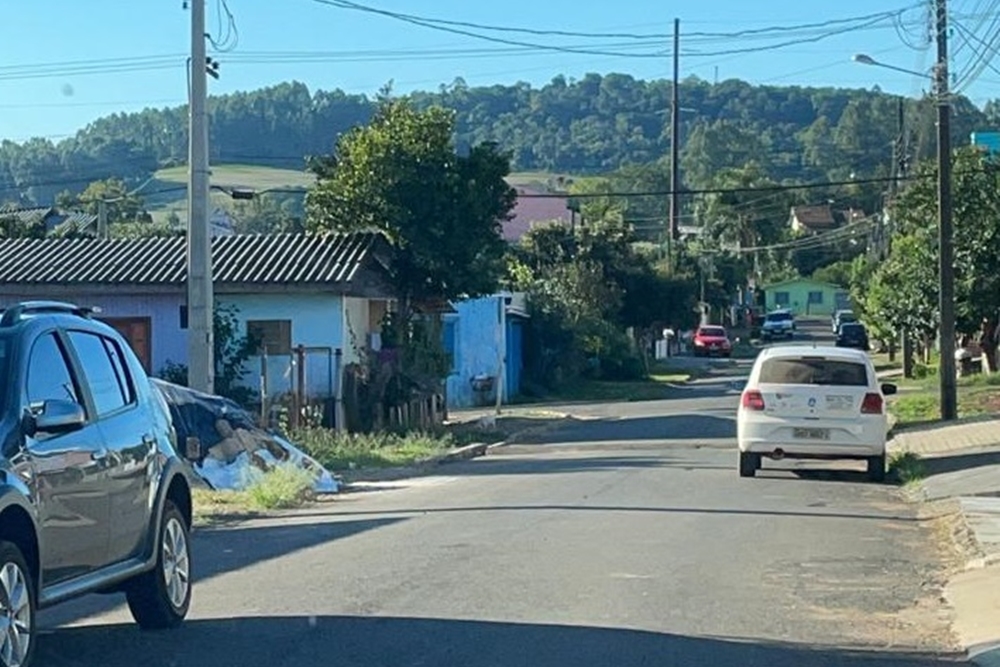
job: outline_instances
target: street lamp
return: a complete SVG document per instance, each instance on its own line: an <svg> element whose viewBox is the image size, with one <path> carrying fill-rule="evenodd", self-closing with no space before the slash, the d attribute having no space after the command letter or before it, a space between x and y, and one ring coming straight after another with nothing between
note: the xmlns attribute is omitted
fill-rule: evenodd
<svg viewBox="0 0 1000 667"><path fill-rule="evenodd" d="M950 421L957 418L957 390L955 358L955 314L954 237L951 194L951 149L947 46L947 17L943 0L936 2L937 61L933 76L880 62L865 54L854 55L853 60L861 64L876 66L934 80L937 109L938 234L939 268L939 343L940 355L939 376L940 412L942 421Z"/></svg>
<svg viewBox="0 0 1000 667"><path fill-rule="evenodd" d="M856 54L851 58L855 62L866 65L879 67L896 71L916 76L927 79L933 80L933 76L925 72L920 72L881 62L866 54Z"/></svg>

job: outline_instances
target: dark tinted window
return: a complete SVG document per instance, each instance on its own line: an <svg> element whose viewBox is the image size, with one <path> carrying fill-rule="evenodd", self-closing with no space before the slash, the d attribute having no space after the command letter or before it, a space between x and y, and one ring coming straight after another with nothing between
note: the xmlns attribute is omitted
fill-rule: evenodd
<svg viewBox="0 0 1000 667"><path fill-rule="evenodd" d="M849 323L842 325L840 331L843 336L858 337L862 336L866 333L864 325L859 323Z"/></svg>
<svg viewBox="0 0 1000 667"><path fill-rule="evenodd" d="M850 361L820 358L783 358L766 360L762 366L759 383L774 384L823 385L852 386L868 386L867 368L865 364Z"/></svg>
<svg viewBox="0 0 1000 667"><path fill-rule="evenodd" d="M787 312L781 313L772 313L767 315L766 318L769 321L784 321L791 320L792 318L791 314Z"/></svg>
<svg viewBox="0 0 1000 667"><path fill-rule="evenodd" d="M711 337L725 337L726 335L725 329L720 327L702 327L699 331L702 336Z"/></svg>
<svg viewBox="0 0 1000 667"><path fill-rule="evenodd" d="M101 416L122 408L131 403L132 396L130 383L117 372L106 344L107 339L98 335L77 331L73 331L68 334L83 367L86 382L90 388L98 415Z"/></svg>
<svg viewBox="0 0 1000 667"><path fill-rule="evenodd" d="M47 400L70 400L80 402L74 381L63 351L54 334L45 334L37 339L31 349L28 366L26 390L29 404L33 409L39 408Z"/></svg>

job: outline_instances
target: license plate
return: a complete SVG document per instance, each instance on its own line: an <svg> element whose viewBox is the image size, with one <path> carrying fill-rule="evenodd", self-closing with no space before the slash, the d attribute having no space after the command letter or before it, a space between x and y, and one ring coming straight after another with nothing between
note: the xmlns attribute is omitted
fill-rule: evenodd
<svg viewBox="0 0 1000 667"><path fill-rule="evenodd" d="M815 428L795 428L793 434L796 439L815 440L829 440L829 429Z"/></svg>

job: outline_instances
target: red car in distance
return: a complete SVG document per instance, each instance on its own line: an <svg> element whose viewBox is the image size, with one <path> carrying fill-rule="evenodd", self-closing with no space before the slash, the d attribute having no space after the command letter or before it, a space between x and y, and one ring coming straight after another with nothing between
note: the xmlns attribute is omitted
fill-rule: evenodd
<svg viewBox="0 0 1000 667"><path fill-rule="evenodd" d="M697 329L693 338L693 346L694 356L707 356L718 355L727 358L731 356L732 346L725 328L717 325L703 325Z"/></svg>

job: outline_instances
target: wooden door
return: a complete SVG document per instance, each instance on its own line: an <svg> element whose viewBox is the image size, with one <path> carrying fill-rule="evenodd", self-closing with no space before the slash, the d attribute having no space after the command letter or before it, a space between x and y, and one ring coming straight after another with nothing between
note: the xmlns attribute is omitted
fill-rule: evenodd
<svg viewBox="0 0 1000 667"><path fill-rule="evenodd" d="M100 318L104 322L119 332L128 343L147 373L151 373L151 317L131 317L129 318Z"/></svg>

